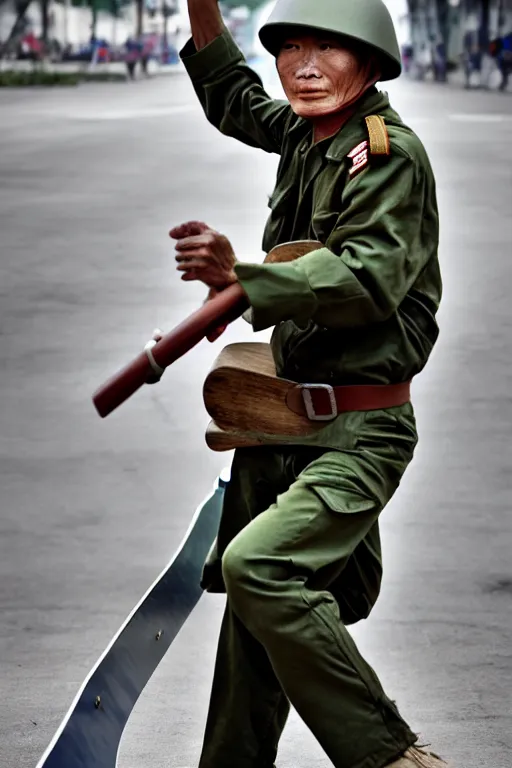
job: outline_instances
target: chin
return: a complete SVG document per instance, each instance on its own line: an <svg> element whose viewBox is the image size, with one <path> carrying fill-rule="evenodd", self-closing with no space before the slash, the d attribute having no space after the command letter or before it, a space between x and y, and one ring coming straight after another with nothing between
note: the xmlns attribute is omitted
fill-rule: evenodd
<svg viewBox="0 0 512 768"><path fill-rule="evenodd" d="M319 103L315 103L313 100L309 103L302 101L292 101L291 106L293 111L296 115L305 119L314 119L330 115L336 113L337 110L330 105Z"/></svg>

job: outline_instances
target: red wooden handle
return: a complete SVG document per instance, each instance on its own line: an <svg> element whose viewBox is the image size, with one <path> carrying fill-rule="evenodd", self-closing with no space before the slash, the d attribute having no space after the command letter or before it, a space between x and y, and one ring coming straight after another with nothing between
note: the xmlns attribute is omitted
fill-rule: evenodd
<svg viewBox="0 0 512 768"><path fill-rule="evenodd" d="M193 313L173 330L162 337L152 349L154 360L163 370L185 354L210 333L220 326L230 323L243 314L249 305L247 297L239 283L234 283ZM104 418L131 396L145 383L152 372L152 368L146 352L142 351L138 356L100 387L93 395L93 402L100 416Z"/></svg>

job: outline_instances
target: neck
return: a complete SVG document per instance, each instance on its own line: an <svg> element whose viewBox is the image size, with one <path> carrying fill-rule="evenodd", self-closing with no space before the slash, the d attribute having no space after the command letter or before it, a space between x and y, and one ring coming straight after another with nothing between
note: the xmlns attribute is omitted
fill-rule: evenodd
<svg viewBox="0 0 512 768"><path fill-rule="evenodd" d="M312 118L313 128L313 142L317 143L338 133L355 112L357 106L361 100L370 90L375 83L377 78L374 78L365 85L358 94L346 103L341 110L336 113Z"/></svg>
<svg viewBox="0 0 512 768"><path fill-rule="evenodd" d="M338 133L339 131L350 118L354 112L354 108L348 108L334 114L322 116L313 119L313 135L315 144Z"/></svg>

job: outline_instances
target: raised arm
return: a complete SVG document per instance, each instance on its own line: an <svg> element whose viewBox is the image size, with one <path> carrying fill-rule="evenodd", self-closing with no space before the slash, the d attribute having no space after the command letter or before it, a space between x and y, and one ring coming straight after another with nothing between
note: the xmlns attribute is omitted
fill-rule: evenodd
<svg viewBox="0 0 512 768"><path fill-rule="evenodd" d="M273 99L266 93L258 76L249 66L224 23L216 0L187 0L192 33L192 39L185 46L180 54L208 120L225 135L235 138L250 146L256 147L268 152L280 154L287 123L294 116L288 102Z"/></svg>
<svg viewBox="0 0 512 768"><path fill-rule="evenodd" d="M216 38L222 35L226 30L218 5L218 0L188 0L188 9L191 27L192 36L196 50L199 51L204 48Z"/></svg>

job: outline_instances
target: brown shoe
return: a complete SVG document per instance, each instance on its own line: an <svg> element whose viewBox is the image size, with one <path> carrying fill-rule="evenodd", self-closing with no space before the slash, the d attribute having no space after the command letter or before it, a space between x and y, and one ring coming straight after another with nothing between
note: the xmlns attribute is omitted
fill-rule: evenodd
<svg viewBox="0 0 512 768"><path fill-rule="evenodd" d="M438 768L449 767L446 762L436 755L416 746L412 746L397 760L386 767L389 768Z"/></svg>

